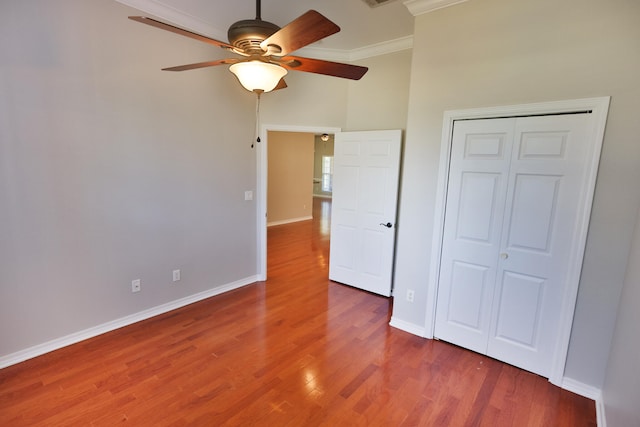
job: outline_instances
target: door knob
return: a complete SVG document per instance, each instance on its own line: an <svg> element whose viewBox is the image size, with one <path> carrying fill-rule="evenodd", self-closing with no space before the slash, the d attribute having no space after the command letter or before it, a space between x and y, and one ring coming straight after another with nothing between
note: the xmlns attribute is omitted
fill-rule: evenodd
<svg viewBox="0 0 640 427"><path fill-rule="evenodd" d="M387 224L383 223L381 223L379 224L385 227L390 228L393 226L390 222L385 223Z"/></svg>
<svg viewBox="0 0 640 427"><path fill-rule="evenodd" d="M508 259L509 256L508 253L501 253L500 256L500 258L504 260Z"/></svg>

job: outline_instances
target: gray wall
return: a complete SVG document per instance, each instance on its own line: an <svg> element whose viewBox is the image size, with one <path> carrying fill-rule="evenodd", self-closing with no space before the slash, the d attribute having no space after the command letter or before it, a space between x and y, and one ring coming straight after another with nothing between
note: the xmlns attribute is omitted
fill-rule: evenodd
<svg viewBox="0 0 640 427"><path fill-rule="evenodd" d="M465 3L416 17L408 121L404 163L395 282L397 295L404 295L407 289L415 289L415 302L411 304L398 297L394 303L394 318L420 327L424 326L432 235L443 116L445 110L603 96L612 96L571 340L565 373L566 377L597 388L602 387L631 240L640 194L635 186L640 180L640 122L637 118L640 60L640 3L634 0L563 0L518 1L500 0L471 0Z"/></svg>
<svg viewBox="0 0 640 427"><path fill-rule="evenodd" d="M369 70L361 80L349 83L348 100L346 114L346 130L350 131L367 130L406 129L410 80L412 51L410 49L365 59L357 62L358 65L369 67Z"/></svg>
<svg viewBox="0 0 640 427"><path fill-rule="evenodd" d="M348 80L310 73L290 72L285 78L288 85L287 89L275 91L265 95L262 99L260 108L261 114L261 123L268 125L288 125L318 127L322 126L344 128L346 121L346 114L348 103L348 90L349 84Z"/></svg>
<svg viewBox="0 0 640 427"><path fill-rule="evenodd" d="M128 20L127 16L142 13L113 1L88 0L35 0L28 2L2 2L0 17L0 300L0 357L223 285L256 277L257 269L256 201L244 201L245 190L256 190L256 151L249 146L255 137L255 96L241 88L226 66L180 73L160 72L162 67L225 57L225 52L201 43ZM261 123L345 129L351 81L306 73L291 73L286 78L289 88L262 96ZM142 292L131 294L131 280L142 279ZM182 281L171 283L171 270L182 270ZM406 97L395 102L406 105Z"/></svg>
<svg viewBox="0 0 640 427"><path fill-rule="evenodd" d="M201 59L212 52L205 45L130 21L125 17L136 12L112 1L42 1L2 2L0 17L0 204L0 356L215 287L256 275L255 202L244 202L244 190L255 190L255 153L250 147L253 131L252 121L255 101L237 85L227 70L197 71L186 74L160 72L161 67ZM132 279L142 279L142 292L131 294ZM172 284L172 269L182 270L182 281Z"/></svg>
<svg viewBox="0 0 640 427"><path fill-rule="evenodd" d="M638 329L640 322L640 269L640 213L639 211L628 267L618 311L618 315L606 375L603 391L603 398L608 427L640 426L640 370L637 365L640 360L640 343Z"/></svg>
<svg viewBox="0 0 640 427"><path fill-rule="evenodd" d="M154 307L227 284L253 278L257 272L256 201L244 201L244 190L256 190L256 152L250 146L255 137L255 96L243 89L224 67L173 73L159 71L163 67L223 57L226 53L202 43L128 20L127 16L141 13L113 1L37 0L26 2L2 2L0 17L0 305L0 357ZM338 127L344 126L347 104L348 82L338 79L292 72L286 79L292 88L263 96L262 122L304 125L309 123ZM132 279L142 279L142 292L131 294ZM171 270L182 270L182 281L171 283Z"/></svg>

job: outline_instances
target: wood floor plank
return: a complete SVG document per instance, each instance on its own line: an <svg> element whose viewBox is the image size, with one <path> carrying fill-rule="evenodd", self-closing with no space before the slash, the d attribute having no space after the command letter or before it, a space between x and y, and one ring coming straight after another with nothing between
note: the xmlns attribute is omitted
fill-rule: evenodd
<svg viewBox="0 0 640 427"><path fill-rule="evenodd" d="M328 225L329 200L314 200L314 220L268 228L268 280L238 289L0 370L0 426L112 426L118 424L141 426L444 426L596 426L594 402L551 385L546 379L444 342L424 339L390 327L392 300L328 281L329 240Z"/></svg>

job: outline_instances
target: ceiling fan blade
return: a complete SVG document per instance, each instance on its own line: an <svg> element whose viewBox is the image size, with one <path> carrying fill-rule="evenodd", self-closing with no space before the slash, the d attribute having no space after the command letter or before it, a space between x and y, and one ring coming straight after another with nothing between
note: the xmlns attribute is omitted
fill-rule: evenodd
<svg viewBox="0 0 640 427"><path fill-rule="evenodd" d="M298 71L308 72L338 77L355 80L359 80L368 71L367 67L308 58L292 56L287 56L278 60L278 64L288 69Z"/></svg>
<svg viewBox="0 0 640 427"><path fill-rule="evenodd" d="M287 88L288 86L285 81L284 78L282 78L273 90L277 90Z"/></svg>
<svg viewBox="0 0 640 427"><path fill-rule="evenodd" d="M229 50L233 50L233 46L223 42L174 26L156 20L151 18L140 16L129 16L128 18L132 20L165 30L197 40Z"/></svg>
<svg viewBox="0 0 640 427"><path fill-rule="evenodd" d="M240 61L237 59L224 59L220 60L216 60L177 66L165 68L161 69L164 71L183 71L214 66L228 64L234 64Z"/></svg>
<svg viewBox="0 0 640 427"><path fill-rule="evenodd" d="M303 47L340 31L340 27L318 12L314 10L310 10L276 32L261 43L260 47L267 53L280 56L286 55Z"/></svg>

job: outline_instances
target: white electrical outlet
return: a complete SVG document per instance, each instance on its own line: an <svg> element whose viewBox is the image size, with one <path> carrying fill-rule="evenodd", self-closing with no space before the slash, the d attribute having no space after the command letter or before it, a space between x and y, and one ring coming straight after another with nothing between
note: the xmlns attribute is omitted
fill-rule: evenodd
<svg viewBox="0 0 640 427"><path fill-rule="evenodd" d="M179 269L175 270L173 270L173 282L180 281L181 277L181 273Z"/></svg>
<svg viewBox="0 0 640 427"><path fill-rule="evenodd" d="M406 295L406 300L409 302L413 303L415 295L414 290L407 290Z"/></svg>
<svg viewBox="0 0 640 427"><path fill-rule="evenodd" d="M244 195L245 199L245 201L249 201L253 200L253 191L249 190L250 191L245 191Z"/></svg>
<svg viewBox="0 0 640 427"><path fill-rule="evenodd" d="M141 280L139 279L135 279L137 280L133 280L131 283L132 292L139 292L141 289Z"/></svg>

